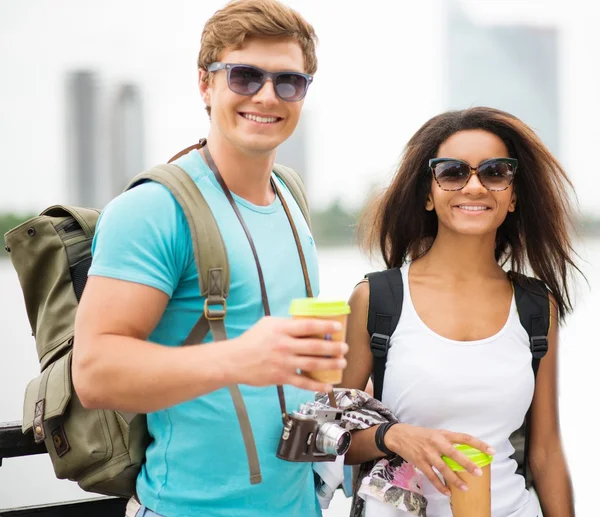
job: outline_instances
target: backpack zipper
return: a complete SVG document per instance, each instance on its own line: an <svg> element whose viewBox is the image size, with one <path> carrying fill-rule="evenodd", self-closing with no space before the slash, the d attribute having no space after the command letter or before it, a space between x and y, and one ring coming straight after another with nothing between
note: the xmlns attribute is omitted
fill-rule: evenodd
<svg viewBox="0 0 600 517"><path fill-rule="evenodd" d="M64 233L69 233L77 230L81 228L78 222L76 221L72 221L63 227L62 229Z"/></svg>
<svg viewBox="0 0 600 517"><path fill-rule="evenodd" d="M78 236L84 233L79 223L75 220L68 220L64 223L56 227L57 232L61 236L63 240L67 240Z"/></svg>

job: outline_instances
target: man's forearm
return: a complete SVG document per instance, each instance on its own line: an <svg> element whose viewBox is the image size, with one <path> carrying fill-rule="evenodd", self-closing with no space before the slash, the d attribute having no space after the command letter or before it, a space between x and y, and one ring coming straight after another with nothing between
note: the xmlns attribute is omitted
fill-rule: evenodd
<svg viewBox="0 0 600 517"><path fill-rule="evenodd" d="M376 459L382 458L386 455L376 447L375 440L375 435L376 431L379 426L372 426L371 428L352 432L352 439L351 446L345 457L345 463L349 465L355 465Z"/></svg>
<svg viewBox="0 0 600 517"><path fill-rule="evenodd" d="M536 466L532 463L533 482L540 501L544 517L575 517L572 486L566 462L563 453L560 451L552 455L545 458L544 461Z"/></svg>
<svg viewBox="0 0 600 517"><path fill-rule="evenodd" d="M145 413L160 410L217 390L235 382L234 373L227 350L229 343L223 342L192 346L172 347L155 344L134 338L112 335L98 336L93 348L102 352L92 356L78 355L76 345L73 362L73 373L75 388L84 406L92 408L113 409L132 412Z"/></svg>

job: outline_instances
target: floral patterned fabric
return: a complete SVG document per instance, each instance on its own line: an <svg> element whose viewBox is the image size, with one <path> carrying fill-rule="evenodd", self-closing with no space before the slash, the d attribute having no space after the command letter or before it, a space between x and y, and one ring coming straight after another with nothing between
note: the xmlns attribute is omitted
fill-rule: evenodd
<svg viewBox="0 0 600 517"><path fill-rule="evenodd" d="M366 497L372 497L418 517L426 517L427 502L419 484L419 475L414 466L399 456L394 456L366 463L354 468L353 491L353 499L350 517L364 517ZM381 403L362 390L335 388L334 395L338 407L344 410L341 426L350 431L365 429L387 422L397 422L395 415ZM316 401L325 404L329 403L328 393L317 393Z"/></svg>

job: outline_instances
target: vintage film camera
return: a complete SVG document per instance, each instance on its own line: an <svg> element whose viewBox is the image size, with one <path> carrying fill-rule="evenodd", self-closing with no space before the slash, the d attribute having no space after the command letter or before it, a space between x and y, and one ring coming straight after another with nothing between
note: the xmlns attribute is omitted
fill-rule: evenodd
<svg viewBox="0 0 600 517"><path fill-rule="evenodd" d="M339 456L345 454L349 448L351 441L351 433L338 425L342 417L342 410L316 402L301 404L298 410L291 413L288 421L284 427L277 452L277 457L288 461L299 462L310 462L333 461Z"/></svg>

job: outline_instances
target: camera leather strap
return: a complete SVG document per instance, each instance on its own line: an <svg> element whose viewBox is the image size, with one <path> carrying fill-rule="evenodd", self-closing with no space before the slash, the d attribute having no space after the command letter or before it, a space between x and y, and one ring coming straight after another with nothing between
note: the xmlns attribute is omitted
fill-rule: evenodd
<svg viewBox="0 0 600 517"><path fill-rule="evenodd" d="M269 316L271 313L262 269L252 237L249 231L234 199L231 193L214 162L205 141L202 151L208 165L215 175L216 178L238 218L248 240L256 263L260 286L263 307L265 316ZM299 236L287 203L273 179L271 177L271 185L276 195L280 200L290 224L296 244L302 269L308 298L313 296L312 289L305 258ZM284 391L282 386L278 384L277 389L283 423L287 423L288 418Z"/></svg>

